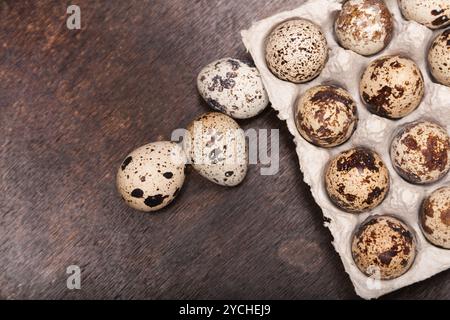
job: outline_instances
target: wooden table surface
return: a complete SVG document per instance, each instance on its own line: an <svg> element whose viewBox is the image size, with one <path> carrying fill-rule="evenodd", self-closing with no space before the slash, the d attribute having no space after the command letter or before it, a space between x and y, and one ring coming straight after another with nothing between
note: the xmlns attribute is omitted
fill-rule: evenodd
<svg viewBox="0 0 450 320"><path fill-rule="evenodd" d="M173 129L185 127L194 117L209 110L198 95L195 84L196 76L202 66L216 59L229 56L248 58L238 33L254 21L301 4L302 0L156 0L46 1L23 0L2 0L0 7L0 298L129 299L307 299L352 299L357 297L339 259L332 246L330 233L324 228L322 215L300 173L292 139L284 125L271 108L255 119L239 122L244 129L280 129L280 170L277 176L260 176L259 165L251 166L245 182L237 188L228 189L211 184L190 169L183 190L173 205L155 215L134 212L123 204L115 191L115 173L124 156L133 149L149 142L169 138ZM393 299L433 299L450 298L450 272L445 272L429 280L389 295ZM66 7L71 3L81 6L82 30L72 31L66 28ZM78 264L82 270L82 289L75 292L66 288L66 267Z"/></svg>

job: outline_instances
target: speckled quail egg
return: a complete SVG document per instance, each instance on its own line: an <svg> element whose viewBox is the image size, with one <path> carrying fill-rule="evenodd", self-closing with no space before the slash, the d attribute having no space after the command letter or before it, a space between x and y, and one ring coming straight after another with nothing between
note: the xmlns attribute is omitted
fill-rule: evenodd
<svg viewBox="0 0 450 320"><path fill-rule="evenodd" d="M129 206L137 210L148 212L160 210L170 204L178 194L182 187L185 177L184 171L186 160L182 149L178 144L171 142L155 142L136 149L126 157L118 171L116 181L117 188L123 199Z"/></svg>
<svg viewBox="0 0 450 320"><path fill-rule="evenodd" d="M271 32L266 41L266 61L268 67L274 75L283 80L295 83L304 83L313 79L319 75L325 66L328 58L328 47L326 39L319 26L307 20L301 19L293 19L280 24Z"/></svg>
<svg viewBox="0 0 450 320"><path fill-rule="evenodd" d="M390 280L398 278L403 275L410 269L414 262L416 255L416 242L415 235L407 225L398 219L390 216L374 216L365 221L355 232L352 243L352 256L357 267L367 276L379 280Z"/></svg>
<svg viewBox="0 0 450 320"><path fill-rule="evenodd" d="M447 249L450 249L450 187L448 186L439 189L432 193L423 203L420 215L421 217L421 224L424 235L433 245Z"/></svg>
<svg viewBox="0 0 450 320"><path fill-rule="evenodd" d="M379 116L391 119L399 119L408 115L418 108L423 98L425 90L424 81L421 71L414 61L400 56L387 56L375 60L368 66L363 75L360 84L360 90L361 96L369 111Z"/></svg>
<svg viewBox="0 0 450 320"><path fill-rule="evenodd" d="M246 176L248 164L248 157L245 134L236 122L228 116L221 113L211 112L203 115L192 122L187 128L188 133L184 140L184 147L194 169L201 175L211 181L219 185L232 187L241 183Z"/></svg>
<svg viewBox="0 0 450 320"><path fill-rule="evenodd" d="M436 29L444 27L450 24L450 0L398 0L399 5L403 15L406 19L415 21L428 27L432 29Z"/></svg>
<svg viewBox="0 0 450 320"><path fill-rule="evenodd" d="M386 48L392 38L394 26L392 16L384 1L380 0L347 0L344 4L335 22L335 32L339 43L345 48L365 56L376 54Z"/></svg>
<svg viewBox="0 0 450 320"><path fill-rule="evenodd" d="M450 87L450 28L445 31L437 36L429 50L428 59L428 63L432 74L437 81L442 84Z"/></svg>
<svg viewBox="0 0 450 320"><path fill-rule="evenodd" d="M389 171L380 156L376 153L368 149L359 147L344 152L339 155L330 162L325 174L325 182L326 190L332 202L340 209L352 213L361 213L375 208L383 202L390 188L390 180Z"/></svg>
<svg viewBox="0 0 450 320"><path fill-rule="evenodd" d="M306 91L304 95L298 100L296 107L296 122L298 130L304 139L316 145L322 147L334 147L343 144L351 137L357 126L358 119L356 103L348 92L343 89L332 86L316 86Z"/></svg>
<svg viewBox="0 0 450 320"><path fill-rule="evenodd" d="M268 105L269 99L258 70L248 64L236 59L228 58L216 61L208 65L199 73L197 82L198 89L200 94L212 109L222 112L236 119L245 119L253 117L262 112Z"/></svg>
<svg viewBox="0 0 450 320"><path fill-rule="evenodd" d="M399 175L409 182L416 184L427 184L435 182L444 177L450 171L450 141L449 136L446 130L438 124L427 121L420 121L408 124L401 128L394 138L391 148L391 157L393 165Z"/></svg>

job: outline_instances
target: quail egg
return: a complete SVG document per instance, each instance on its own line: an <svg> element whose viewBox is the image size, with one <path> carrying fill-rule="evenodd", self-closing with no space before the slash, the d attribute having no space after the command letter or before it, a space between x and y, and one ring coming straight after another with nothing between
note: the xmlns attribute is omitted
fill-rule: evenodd
<svg viewBox="0 0 450 320"><path fill-rule="evenodd" d="M450 141L449 136L446 130L438 124L427 121L420 121L408 124L399 130L392 143L391 150L391 157L393 165L399 175L409 182L416 184L429 184L437 181L444 177L450 170Z"/></svg>
<svg viewBox="0 0 450 320"><path fill-rule="evenodd" d="M428 63L432 74L437 81L442 84L450 87L450 28L445 31L437 36L429 50L428 59Z"/></svg>
<svg viewBox="0 0 450 320"><path fill-rule="evenodd" d="M184 169L186 160L182 149L178 144L171 142L155 142L136 149L126 157L118 171L116 181L117 188L123 199L129 206L137 210L148 212L160 210L170 204L178 194L182 187L185 177Z"/></svg>
<svg viewBox="0 0 450 320"><path fill-rule="evenodd" d="M184 140L184 147L194 169L201 175L207 179L219 185L232 187L241 183L246 176L248 164L248 157L245 134L236 122L228 116L221 113L211 112L203 115L196 119L187 127L188 133Z"/></svg>
<svg viewBox="0 0 450 320"><path fill-rule="evenodd" d="M271 32L266 41L266 61L268 67L274 75L283 80L295 83L304 83L313 79L319 75L325 66L328 56L328 47L326 39L319 26L307 20L301 19L293 19L285 22L279 25Z"/></svg>
<svg viewBox="0 0 450 320"><path fill-rule="evenodd" d="M425 90L424 81L421 71L414 61L400 56L387 56L375 60L369 65L363 74L360 84L360 90L361 96L369 111L379 116L391 119L399 119L408 115L418 108L423 98Z"/></svg>
<svg viewBox="0 0 450 320"><path fill-rule="evenodd" d="M436 29L444 27L450 24L450 0L398 0L399 5L403 15L406 19L415 21L428 27L432 29Z"/></svg>
<svg viewBox="0 0 450 320"><path fill-rule="evenodd" d="M259 71L255 68L239 60L230 58L219 60L208 65L198 74L197 85L200 94L212 109L222 112L236 119L245 119L253 117L259 114L268 106L269 100L268 96L263 84Z"/></svg>
<svg viewBox="0 0 450 320"><path fill-rule="evenodd" d="M347 0L344 4L335 22L335 32L339 43L345 48L365 56L376 54L386 48L392 38L394 26L392 15L383 0Z"/></svg>
<svg viewBox="0 0 450 320"><path fill-rule="evenodd" d="M325 173L325 180L326 190L332 202L340 209L352 213L359 213L374 209L382 203L386 197L390 187L390 180L389 171L380 156L376 153L368 149L359 147L343 152L331 161Z"/></svg>
<svg viewBox="0 0 450 320"><path fill-rule="evenodd" d="M416 255L416 242L414 234L406 224L396 218L389 216L374 216L365 221L357 230L353 237L352 246L352 254L355 264L366 276L374 278L378 280L390 280L398 278L403 275L410 269L414 262Z"/></svg>
<svg viewBox="0 0 450 320"><path fill-rule="evenodd" d="M439 189L432 193L423 203L420 216L421 216L421 224L424 235L433 245L447 249L450 249L450 187L447 186Z"/></svg>
<svg viewBox="0 0 450 320"><path fill-rule="evenodd" d="M308 90L298 101L296 107L296 122L298 130L304 139L316 145L322 147L334 147L343 144L351 137L357 126L358 119L356 103L348 92L343 89L332 86L317 86Z"/></svg>

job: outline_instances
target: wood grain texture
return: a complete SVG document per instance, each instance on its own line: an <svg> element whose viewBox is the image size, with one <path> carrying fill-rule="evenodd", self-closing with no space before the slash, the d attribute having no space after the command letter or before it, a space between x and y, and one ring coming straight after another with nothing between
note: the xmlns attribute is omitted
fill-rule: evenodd
<svg viewBox="0 0 450 320"><path fill-rule="evenodd" d="M215 59L230 56L248 58L240 39L239 31L250 26L251 22L302 4L301 0L238 0L218 1L198 0L70 1L82 7L82 31L69 31L65 25L67 1L0 0L0 267L0 298L79 299L166 299L171 298L208 299L337 299L356 298L352 286L332 245L330 233L324 228L321 211L314 202L300 172L291 136L274 111L268 110L255 119L240 122L243 128L280 129L280 173L276 176L260 176L258 166L251 166L247 179L239 188L227 189L210 184L190 169L184 189L174 204L156 215L142 214L127 208L116 194L114 182L116 170L125 155L134 148L155 140L168 139L173 129L184 127L196 116L209 110L196 93L195 78L201 67ZM445 272L429 280L392 294L387 298L450 299L450 272ZM66 267L74 263L82 267L82 290L74 292L66 289Z"/></svg>

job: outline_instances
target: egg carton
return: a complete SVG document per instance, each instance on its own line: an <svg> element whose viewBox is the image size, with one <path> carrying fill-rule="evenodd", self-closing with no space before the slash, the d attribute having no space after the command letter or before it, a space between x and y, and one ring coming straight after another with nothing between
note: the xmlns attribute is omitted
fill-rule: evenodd
<svg viewBox="0 0 450 320"><path fill-rule="evenodd" d="M421 231L419 219L419 209L424 198L439 187L450 184L450 174L436 184L425 186L412 185L403 180L394 170L389 154L390 143L397 129L407 123L422 119L434 120L443 125L450 132L450 88L434 83L427 70L426 55L430 44L439 31L434 32L427 28L414 22L407 21L403 18L395 0L385 1L395 19L395 30L392 42L383 52L371 57L364 57L338 46L333 31L334 18L342 6L342 1L334 0L310 0L298 8L291 11L283 12L253 24L250 29L242 31L242 39L260 72L274 109L278 112L278 117L286 122L289 130L294 137L301 170L304 174L304 180L310 187L315 200L322 209L326 221L325 226L329 228L334 238L333 244L341 259L358 295L366 299L373 299L428 278L450 268L450 250L440 249L427 242ZM385 201L373 211L357 215L341 211L329 200L324 185L324 171L329 161L341 152L357 146L366 146L380 154L391 172L391 189ZM399 278L387 281L377 281L367 277L358 269L353 260L351 250L351 242L355 229L369 217L378 214L387 214L397 216L413 229L417 240L417 255L414 263L410 270ZM420 107L410 115L398 121L388 120L372 114L367 110L359 97L359 80L367 65L377 57L392 54L399 54L409 57L415 61L423 72L426 88L426 94ZM310 20L319 25L326 36L330 49L328 62L319 77L306 84L295 84L282 81L275 77L266 66L264 44L267 36L276 25L292 18L302 18ZM357 103L360 120L356 132L348 142L341 146L329 150L314 146L302 138L298 132L294 118L294 104L298 96L310 88L325 83L338 84L349 91Z"/></svg>

